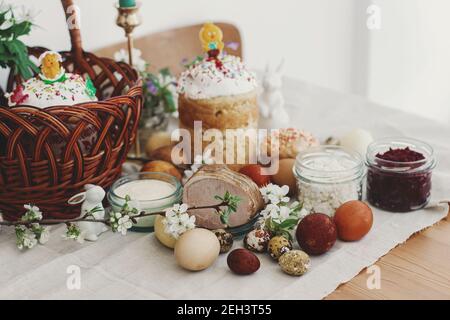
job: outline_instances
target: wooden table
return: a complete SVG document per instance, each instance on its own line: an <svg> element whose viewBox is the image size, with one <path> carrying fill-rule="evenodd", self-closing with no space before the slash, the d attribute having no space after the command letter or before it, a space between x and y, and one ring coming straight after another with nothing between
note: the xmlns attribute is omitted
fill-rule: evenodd
<svg viewBox="0 0 450 320"><path fill-rule="evenodd" d="M450 299L450 223L446 220L413 236L405 243L394 249L375 264L381 268L381 289L368 290L366 283L369 275L364 269L359 275L349 282L340 286L336 291L329 295L326 299L330 300L345 299Z"/></svg>

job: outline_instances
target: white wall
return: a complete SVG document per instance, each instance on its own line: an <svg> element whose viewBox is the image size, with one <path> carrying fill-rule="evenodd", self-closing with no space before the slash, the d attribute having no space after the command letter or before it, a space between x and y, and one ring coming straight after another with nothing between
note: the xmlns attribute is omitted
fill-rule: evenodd
<svg viewBox="0 0 450 320"><path fill-rule="evenodd" d="M283 56L286 60L286 74L316 84L343 92L360 94L380 103L443 121L450 121L450 21L448 17L450 10L450 0L229 0L225 1L203 0L143 0L141 10L144 22L135 32L139 35L209 20L220 20L234 23L240 27L243 34L245 59L252 68L263 69L268 60L276 62ZM116 11L113 0L74 0L81 10L82 35L85 49L91 50L124 40L122 30L115 26ZM7 2L34 8L40 12L36 19L37 26L25 43L31 45L42 45L56 50L69 49L69 39L61 6L59 0L2 0ZM366 28L367 8L372 2L381 8L381 30L371 30Z"/></svg>
<svg viewBox="0 0 450 320"><path fill-rule="evenodd" d="M381 10L381 29L369 32L369 44L367 96L373 100L411 112L444 122L450 122L450 39L449 35L450 27L450 1L446 0L373 0L374 4L378 5Z"/></svg>
<svg viewBox="0 0 450 320"><path fill-rule="evenodd" d="M246 61L254 68L263 69L268 59L276 62L283 56L286 60L286 74L341 91L350 92L352 84L351 80L353 33L354 0L233 0L223 1L201 0L166 0L162 1L144 0L141 11L144 18L144 24L135 30L137 35L210 20L220 20L234 23L240 27L243 33ZM115 24L116 11L113 0L74 0L81 10L81 24L84 49L91 50L123 40L122 31ZM3 0L7 2L32 7L40 11L35 23L40 27L34 29L31 36L25 42L30 45L41 45L57 50L69 48L68 34L65 29L65 22L60 2L56 0Z"/></svg>

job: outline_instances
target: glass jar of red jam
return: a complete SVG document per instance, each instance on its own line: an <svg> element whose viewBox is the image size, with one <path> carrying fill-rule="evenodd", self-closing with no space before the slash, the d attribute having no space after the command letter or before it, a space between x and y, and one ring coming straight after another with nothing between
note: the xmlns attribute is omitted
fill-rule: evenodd
<svg viewBox="0 0 450 320"><path fill-rule="evenodd" d="M432 171L436 165L436 161L434 156L432 147L426 143L418 140L407 138L388 138L375 141L367 147L366 164L368 166L367 177L367 200L374 206L387 211L396 212L406 212L416 210L424 207L429 201L431 193L431 184Z"/></svg>

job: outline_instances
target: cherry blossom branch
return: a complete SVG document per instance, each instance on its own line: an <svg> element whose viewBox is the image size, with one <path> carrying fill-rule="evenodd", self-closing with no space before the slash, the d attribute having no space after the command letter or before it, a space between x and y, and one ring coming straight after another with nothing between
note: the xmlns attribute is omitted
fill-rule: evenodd
<svg viewBox="0 0 450 320"><path fill-rule="evenodd" d="M118 232L125 236L128 229L132 228L133 224L137 224L137 219L150 216L162 215L166 217L166 223L172 227L175 236L179 236L179 234L195 227L195 215L188 216L187 212L192 210L207 209L214 209L224 224L227 224L229 215L237 210L237 205L240 199L227 191L223 197L215 196L215 200L221 200L217 204L201 206L195 206L190 208L185 204L176 204L165 211L153 212L148 213L144 211L139 212L137 209L130 206L130 197L125 197L125 202L119 211L112 210L107 218L96 219L94 214L100 212L104 212L103 207L98 206L76 218L68 219L43 219L43 215L38 207L30 204L24 205L26 212L18 221L3 221L0 214L0 226L9 226L15 228L16 244L20 250L33 248L37 243L42 244L47 242L50 235L48 225L66 224L67 229L64 238L74 240L81 243L84 242L85 236L87 231L82 229L78 223L85 222L102 223L110 228L114 232Z"/></svg>
<svg viewBox="0 0 450 320"><path fill-rule="evenodd" d="M16 221L0 221L0 226L19 226L17 225L29 226L34 223L38 223L41 225L47 225L45 226L60 224L68 224L78 222L87 222L102 223L110 227L110 219L96 219L91 217L92 211L82 216L77 218L67 219L46 219L38 220L38 219L27 221L18 220ZM214 209L219 215L222 211L221 207L228 206L228 204L225 200L220 203L214 205L196 206L188 208L188 211L194 210L207 209ZM165 211L154 212L148 213L143 211L137 215L132 216L133 219L136 219L144 217L160 215L165 216Z"/></svg>

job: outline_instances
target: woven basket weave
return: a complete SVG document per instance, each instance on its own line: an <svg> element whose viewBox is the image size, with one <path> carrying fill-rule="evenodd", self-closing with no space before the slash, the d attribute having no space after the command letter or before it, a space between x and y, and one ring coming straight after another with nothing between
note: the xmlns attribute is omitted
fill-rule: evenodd
<svg viewBox="0 0 450 320"><path fill-rule="evenodd" d="M107 58L100 58L82 50L79 29L70 29L72 51L59 53L63 56L63 65L67 72L89 75L97 89L98 102L83 103L72 106L58 106L42 109L30 106L20 105L11 108L0 105L0 209L5 219L14 220L20 217L24 212L23 205L29 203L39 206L46 218L69 219L79 215L79 208L67 206L67 199L81 191L85 184L97 184L107 189L120 174L122 165L135 137L142 106L142 93L141 82L135 69L124 63L119 63ZM82 135L88 129L94 131L92 145L88 152L82 147ZM22 79L10 73L7 90L9 93ZM37 57L47 49L39 47L29 48L29 54ZM61 0L65 13L72 4L72 0ZM56 137L63 150L57 151L54 145Z"/></svg>

